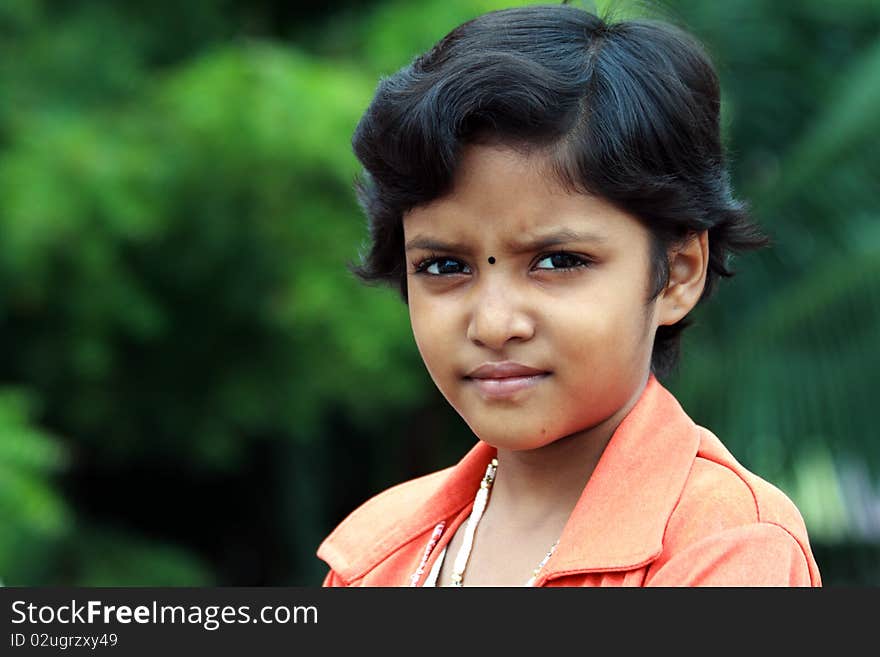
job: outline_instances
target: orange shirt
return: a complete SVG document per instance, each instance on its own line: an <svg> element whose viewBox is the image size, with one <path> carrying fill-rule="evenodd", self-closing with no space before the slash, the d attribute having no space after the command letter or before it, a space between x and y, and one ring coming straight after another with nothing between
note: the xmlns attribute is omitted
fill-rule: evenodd
<svg viewBox="0 0 880 657"><path fill-rule="evenodd" d="M806 527L797 508L782 492L739 464L713 433L691 421L673 395L651 374L641 397L615 431L564 528L555 552L534 582L536 586L821 586L820 574L810 548ZM496 449L480 440L455 466L397 485L371 498L345 518L321 544L316 554L330 566L324 586L420 586L441 551L470 513L479 483ZM440 522L446 523L438 540L428 549L432 535Z"/></svg>

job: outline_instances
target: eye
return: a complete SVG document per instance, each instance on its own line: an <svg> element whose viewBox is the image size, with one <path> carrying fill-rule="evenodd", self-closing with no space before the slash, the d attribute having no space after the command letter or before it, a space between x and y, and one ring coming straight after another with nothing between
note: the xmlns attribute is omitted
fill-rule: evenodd
<svg viewBox="0 0 880 657"><path fill-rule="evenodd" d="M470 269L463 263L457 259L446 257L430 257L416 264L415 269L416 273L422 273L431 276L438 276L470 273Z"/></svg>
<svg viewBox="0 0 880 657"><path fill-rule="evenodd" d="M571 253L563 252L558 252L542 256L535 266L536 269L549 270L569 270L581 267L585 267L591 264L589 260L585 258ZM541 263L548 263L543 265Z"/></svg>

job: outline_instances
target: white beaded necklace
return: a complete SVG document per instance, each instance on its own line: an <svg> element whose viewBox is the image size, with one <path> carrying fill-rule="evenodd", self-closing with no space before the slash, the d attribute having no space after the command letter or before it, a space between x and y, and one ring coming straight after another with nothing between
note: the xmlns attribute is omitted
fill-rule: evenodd
<svg viewBox="0 0 880 657"><path fill-rule="evenodd" d="M452 585L458 587L462 587L463 577L471 552L476 529L488 503L489 494L493 485L498 463L494 457L489 464L482 480L475 499L472 511L468 519L462 544L456 556L453 566ZM524 586L533 586L538 574L547 562L560 542L557 540L534 570L530 578ZM446 554L446 548L444 547L429 575L426 585L433 586L439 573L439 569Z"/></svg>

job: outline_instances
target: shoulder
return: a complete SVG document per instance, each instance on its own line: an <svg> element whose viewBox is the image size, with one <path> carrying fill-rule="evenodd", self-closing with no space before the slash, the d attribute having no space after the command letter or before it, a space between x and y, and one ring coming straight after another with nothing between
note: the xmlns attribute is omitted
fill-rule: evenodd
<svg viewBox="0 0 880 657"><path fill-rule="evenodd" d="M381 563L382 581L400 581L400 568L409 566L408 562L414 551L423 549L424 543L441 521L447 522L458 516L467 505L472 504L474 493L483 475L488 461L495 455L495 448L478 440L468 453L455 465L407 481L389 488L367 500L345 518L319 546L317 553L346 584L355 581L371 572L376 573Z"/></svg>
<svg viewBox="0 0 880 657"><path fill-rule="evenodd" d="M748 564L748 575L754 582L760 579L758 560L779 572L794 569L809 583L818 583L819 576L811 551L806 527L799 510L784 492L738 463L713 432L700 426L700 447L677 504L665 531L663 553L655 566L663 567L666 562L677 560L689 563L688 568L694 568L702 559L711 559L714 564L737 561Z"/></svg>
<svg viewBox="0 0 880 657"><path fill-rule="evenodd" d="M730 453L713 433L703 427L698 427L700 434L700 447L672 519L687 524L694 523L706 525L706 530L717 530L733 525L756 522L776 524L799 536L806 536L806 529L801 514L788 496L775 486L741 465Z"/></svg>
<svg viewBox="0 0 880 657"><path fill-rule="evenodd" d="M341 521L324 540L318 548L317 556L326 562L335 570L352 576L358 571L379 560L390 551L431 529L436 519L425 514L418 513L445 483L452 468L447 468L393 486L368 499Z"/></svg>

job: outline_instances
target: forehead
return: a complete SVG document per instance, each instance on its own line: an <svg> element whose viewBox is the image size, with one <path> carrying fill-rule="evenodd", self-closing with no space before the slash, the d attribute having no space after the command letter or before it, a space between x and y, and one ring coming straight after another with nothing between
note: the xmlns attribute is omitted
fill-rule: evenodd
<svg viewBox="0 0 880 657"><path fill-rule="evenodd" d="M595 241L607 244L645 238L645 230L637 220L599 197L569 192L551 174L548 157L542 153L527 154L501 146L480 146L466 146L458 167L451 192L441 198L412 210L405 215L403 223L407 242L418 236L441 237L463 241L499 240L507 244L553 232L567 231L572 233L593 235Z"/></svg>

